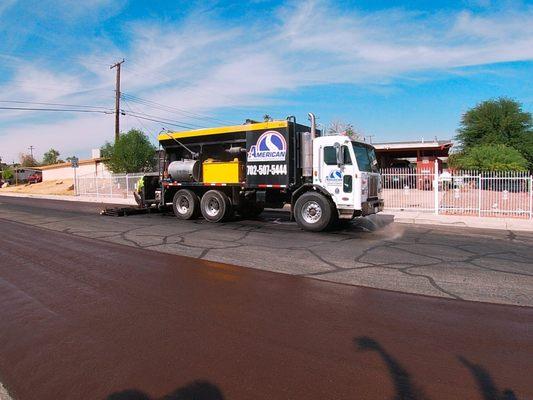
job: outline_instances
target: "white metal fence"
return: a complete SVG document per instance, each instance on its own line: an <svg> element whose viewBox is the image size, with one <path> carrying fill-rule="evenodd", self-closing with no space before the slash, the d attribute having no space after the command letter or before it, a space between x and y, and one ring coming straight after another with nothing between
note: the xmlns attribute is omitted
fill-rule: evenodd
<svg viewBox="0 0 533 400"><path fill-rule="evenodd" d="M428 164L427 168L398 168L382 170L383 194L386 209L395 210L432 212L439 214L456 214L486 216L528 218L533 219L533 176L527 172L496 172L454 171L439 173L438 164ZM143 173L100 176L91 175L77 176L75 185L76 195L103 198L133 198L133 192L137 190L138 182Z"/></svg>
<svg viewBox="0 0 533 400"><path fill-rule="evenodd" d="M137 190L138 180L145 174L140 173L136 174L121 174L97 176L93 174L81 176L77 176L75 182L75 194L78 196L84 196L102 198L120 198L124 199L133 197L133 192Z"/></svg>
<svg viewBox="0 0 533 400"><path fill-rule="evenodd" d="M439 172L437 163L428 164L427 168L404 168L382 169L384 207L393 210L418 211L433 212L437 214L455 214L504 217L533 218L533 176L528 172L503 171L498 172L460 171Z"/></svg>

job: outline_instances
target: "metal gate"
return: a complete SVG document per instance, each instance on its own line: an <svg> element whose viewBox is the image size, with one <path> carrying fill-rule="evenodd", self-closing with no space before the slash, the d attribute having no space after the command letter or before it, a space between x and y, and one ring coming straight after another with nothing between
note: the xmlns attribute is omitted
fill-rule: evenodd
<svg viewBox="0 0 533 400"><path fill-rule="evenodd" d="M425 169L409 168L385 169L381 170L383 182L383 196L386 209L396 210L433 212L437 214L455 214L502 217L533 218L533 177L529 172L505 171L491 172L469 171L449 171L439 172L437 162L432 168Z"/></svg>

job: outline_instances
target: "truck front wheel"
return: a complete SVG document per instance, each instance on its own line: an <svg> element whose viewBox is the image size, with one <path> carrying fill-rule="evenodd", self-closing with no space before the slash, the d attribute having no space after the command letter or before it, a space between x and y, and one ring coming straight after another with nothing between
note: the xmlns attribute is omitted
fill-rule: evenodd
<svg viewBox="0 0 533 400"><path fill-rule="evenodd" d="M227 195L221 191L215 190L209 190L202 196L200 206L202 215L207 221L212 222L220 222L228 218L232 213L232 206L230 201Z"/></svg>
<svg viewBox="0 0 533 400"><path fill-rule="evenodd" d="M184 189L177 191L173 198L173 209L174 213L178 219L187 220L194 219L198 217L200 209L200 202L197 195L189 189Z"/></svg>
<svg viewBox="0 0 533 400"><path fill-rule="evenodd" d="M322 231L328 227L332 219L332 206L328 199L322 194L315 192L306 192L296 201L294 215L297 223L302 229L310 231Z"/></svg>

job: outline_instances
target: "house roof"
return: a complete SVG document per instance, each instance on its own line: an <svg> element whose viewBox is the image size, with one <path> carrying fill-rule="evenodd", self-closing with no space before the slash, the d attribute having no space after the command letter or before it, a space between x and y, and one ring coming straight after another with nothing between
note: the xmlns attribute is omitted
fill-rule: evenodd
<svg viewBox="0 0 533 400"><path fill-rule="evenodd" d="M376 150L381 150L385 151L390 150L418 149L440 149L442 150L453 147L453 142L450 140L434 140L432 141L403 141L399 142L377 143L372 144Z"/></svg>
<svg viewBox="0 0 533 400"><path fill-rule="evenodd" d="M69 162L63 162L65 163L60 163L48 165L40 167L38 168L41 170L47 170L61 168L71 167L71 163ZM77 165L81 165L96 164L102 162L106 158L96 158L92 159L79 160Z"/></svg>

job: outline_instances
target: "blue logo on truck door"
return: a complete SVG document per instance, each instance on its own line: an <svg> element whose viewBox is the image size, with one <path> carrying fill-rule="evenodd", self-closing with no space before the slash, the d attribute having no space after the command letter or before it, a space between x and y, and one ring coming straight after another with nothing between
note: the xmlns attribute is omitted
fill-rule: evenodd
<svg viewBox="0 0 533 400"><path fill-rule="evenodd" d="M252 145L248 153L248 161L254 162L255 161L285 161L287 148L286 140L282 134L276 131L267 131L259 137L255 145Z"/></svg>
<svg viewBox="0 0 533 400"><path fill-rule="evenodd" d="M342 171L339 169L335 170L332 170L328 176L327 178L331 180L337 180L342 179Z"/></svg>

